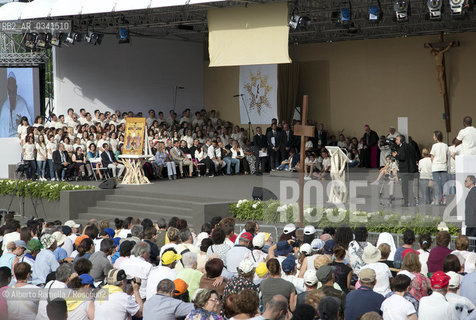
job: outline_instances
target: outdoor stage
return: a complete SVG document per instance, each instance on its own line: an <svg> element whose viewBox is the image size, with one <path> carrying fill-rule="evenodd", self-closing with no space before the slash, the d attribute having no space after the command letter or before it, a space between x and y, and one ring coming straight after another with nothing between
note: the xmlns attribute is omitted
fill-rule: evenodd
<svg viewBox="0 0 476 320"><path fill-rule="evenodd" d="M155 221L159 217L169 218L173 216L180 216L186 218L195 228L199 228L203 222L208 221L213 215L228 216L228 204L243 199L251 199L253 187L262 187L272 191L279 199L282 186L293 182L298 183L297 174L291 175L281 172L274 172L261 176L250 175L246 176L218 176L213 178L205 177L186 178L172 181L166 180L154 180L148 185L125 185L119 184L115 190L97 190L104 194L95 205L89 206L86 212L81 212L75 218L83 223L92 218L113 220L117 217L122 218L129 216L136 216L142 218L150 218ZM384 191L384 196L379 199L379 186L370 185L356 189L356 197L365 203L356 205L357 210L372 212L382 210L392 213L398 213L404 215L422 214L437 216L443 216L446 206L420 205L408 208L403 208L400 184L395 184L395 201L389 206L387 191ZM350 175L351 180L373 182L377 176L378 171L368 169L352 168ZM316 202L316 199L322 196L314 191L314 196L310 195L312 204L326 208L333 207L333 204L325 202ZM76 182L80 184L88 184L98 186L100 182ZM322 182L324 191L330 181L316 181L312 182ZM349 209L349 201L345 205ZM452 217L457 213L451 212ZM327 195L323 197L327 202ZM447 199L450 204L451 199ZM288 197L292 196L288 193Z"/></svg>

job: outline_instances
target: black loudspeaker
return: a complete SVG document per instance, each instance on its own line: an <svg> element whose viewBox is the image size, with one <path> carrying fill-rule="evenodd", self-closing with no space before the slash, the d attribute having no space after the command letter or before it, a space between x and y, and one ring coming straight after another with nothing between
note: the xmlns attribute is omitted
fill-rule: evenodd
<svg viewBox="0 0 476 320"><path fill-rule="evenodd" d="M263 201L272 200L278 200L277 196L274 193L269 190L265 188L259 187L253 187L252 196L253 200L259 200Z"/></svg>
<svg viewBox="0 0 476 320"><path fill-rule="evenodd" d="M100 189L115 189L117 186L117 182L115 178L110 178L102 182L99 186Z"/></svg>

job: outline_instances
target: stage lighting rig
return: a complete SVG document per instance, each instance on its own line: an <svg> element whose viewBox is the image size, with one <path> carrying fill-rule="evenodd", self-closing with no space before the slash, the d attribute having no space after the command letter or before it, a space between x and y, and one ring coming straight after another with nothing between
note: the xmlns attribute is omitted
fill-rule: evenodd
<svg viewBox="0 0 476 320"><path fill-rule="evenodd" d="M24 39L24 44L27 48L31 49L35 48L36 45L37 35L33 33L26 33Z"/></svg>
<svg viewBox="0 0 476 320"><path fill-rule="evenodd" d="M302 28L302 29L306 29L310 26L311 22L310 18L306 16L301 16L296 14L292 14L290 18L289 25L294 30Z"/></svg>
<svg viewBox="0 0 476 320"><path fill-rule="evenodd" d="M43 49L50 48L51 46L50 42L51 36L51 34L47 33L39 33L37 37L36 46Z"/></svg>
<svg viewBox="0 0 476 320"><path fill-rule="evenodd" d="M428 12L428 16L430 20L441 20L442 12L441 13L442 5L442 1L440 0L428 0L427 2Z"/></svg>
<svg viewBox="0 0 476 320"><path fill-rule="evenodd" d="M352 25L351 10L350 8L344 8L340 10L339 22L345 27L349 27Z"/></svg>
<svg viewBox="0 0 476 320"><path fill-rule="evenodd" d="M294 5L295 5L290 16L289 22L288 24L293 30L300 29L306 29L310 26L311 22L310 18L306 16L300 15L297 6L297 0Z"/></svg>
<svg viewBox="0 0 476 320"><path fill-rule="evenodd" d="M119 36L119 44L123 44L131 42L130 41L129 37L129 33L128 29L124 28L120 28L118 36Z"/></svg>
<svg viewBox="0 0 476 320"><path fill-rule="evenodd" d="M378 5L373 5L369 7L369 12L368 10L369 16L369 21L372 22L378 22L381 18L381 11Z"/></svg>
<svg viewBox="0 0 476 320"><path fill-rule="evenodd" d="M394 3L394 9L396 17L396 20L400 22L408 21L410 4L409 0L396 0Z"/></svg>
<svg viewBox="0 0 476 320"><path fill-rule="evenodd" d="M85 40L89 43L93 45L100 45L102 41L103 35L103 34L96 33L91 31L90 30L86 36L85 35Z"/></svg>
<svg viewBox="0 0 476 320"><path fill-rule="evenodd" d="M56 33L52 35L51 40L51 45L58 47L60 47L64 40L65 34L61 33Z"/></svg>
<svg viewBox="0 0 476 320"><path fill-rule="evenodd" d="M72 31L67 35L66 39L66 43L72 44L72 45L77 42L80 42L81 40L81 35L75 32Z"/></svg>
<svg viewBox="0 0 476 320"><path fill-rule="evenodd" d="M456 18L457 17L462 17L470 7L469 2L468 0L450 0L449 3L450 3L451 15Z"/></svg>

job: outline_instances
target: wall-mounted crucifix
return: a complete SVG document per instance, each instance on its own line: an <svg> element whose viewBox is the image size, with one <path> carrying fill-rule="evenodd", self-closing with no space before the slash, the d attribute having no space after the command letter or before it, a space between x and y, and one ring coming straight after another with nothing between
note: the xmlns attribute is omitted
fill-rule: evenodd
<svg viewBox="0 0 476 320"><path fill-rule="evenodd" d="M446 76L445 54L451 47L459 47L460 43L457 41L448 42L444 40L444 34L445 33L441 32L439 42L425 43L423 47L431 49L430 53L435 57L436 71L436 77L440 91L440 93L443 97L444 105L444 110L446 129L447 133L451 132L451 122L449 101Z"/></svg>

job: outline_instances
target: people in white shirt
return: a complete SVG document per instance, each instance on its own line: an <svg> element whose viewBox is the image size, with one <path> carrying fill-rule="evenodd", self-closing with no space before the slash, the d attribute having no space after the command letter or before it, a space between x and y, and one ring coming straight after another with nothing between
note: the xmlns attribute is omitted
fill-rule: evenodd
<svg viewBox="0 0 476 320"><path fill-rule="evenodd" d="M383 314L383 319L402 320L417 320L417 312L413 304L409 301L404 298L404 296L409 290L413 275L409 273L406 274L398 274L395 278L393 284L394 290L394 294L389 297L385 299L381 306L381 310Z"/></svg>
<svg viewBox="0 0 476 320"><path fill-rule="evenodd" d="M448 145L442 142L443 136L442 132L437 130L433 133L433 138L435 142L432 147L430 152L432 164L432 172L434 184L434 204L444 204L445 200L443 198L443 188L447 180L448 149Z"/></svg>
<svg viewBox="0 0 476 320"><path fill-rule="evenodd" d="M131 252L131 255L129 259L124 261L121 266L128 276L141 278L141 285L139 290L141 299L143 299L146 297L146 293L148 282L149 275L152 269L152 264L146 261L150 255L150 246L145 242L140 242L135 245Z"/></svg>
<svg viewBox="0 0 476 320"><path fill-rule="evenodd" d="M476 155L476 128L472 126L472 119L470 116L466 116L463 121L464 129L461 129L458 134L456 139L457 139L455 144L457 145L461 144L462 146L461 151L461 155Z"/></svg>

